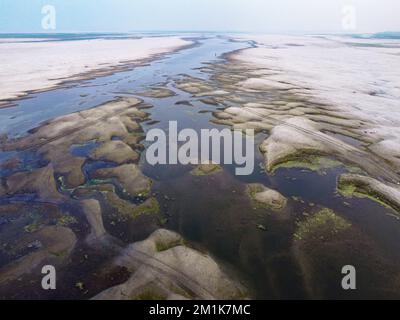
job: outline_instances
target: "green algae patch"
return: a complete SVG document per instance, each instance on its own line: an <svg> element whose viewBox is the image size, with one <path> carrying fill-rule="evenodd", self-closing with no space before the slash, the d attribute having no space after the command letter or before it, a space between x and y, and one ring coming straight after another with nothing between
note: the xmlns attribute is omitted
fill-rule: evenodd
<svg viewBox="0 0 400 320"><path fill-rule="evenodd" d="M295 168L301 168L310 170L322 174L325 170L335 168L344 165L340 161L329 158L322 156L316 155L312 155L305 153L293 155L284 159L277 163L272 166L269 171L273 174L277 169L284 168L290 169Z"/></svg>
<svg viewBox="0 0 400 320"><path fill-rule="evenodd" d="M172 241L173 242L157 241L155 243L156 247L156 251L159 252L165 251L180 245L184 245L184 243L183 239L178 239L180 240Z"/></svg>
<svg viewBox="0 0 400 320"><path fill-rule="evenodd" d="M132 300L166 300L166 295L159 292L156 291L158 290L150 289L145 289L144 291L137 295L132 298Z"/></svg>
<svg viewBox="0 0 400 320"><path fill-rule="evenodd" d="M75 285L76 288L82 291L83 289L84 291L85 286L84 288L84 283L82 282L77 282Z"/></svg>
<svg viewBox="0 0 400 320"><path fill-rule="evenodd" d="M204 176L214 174L218 172L222 171L222 167L220 165L211 163L209 164L201 164L191 171L191 174L195 176Z"/></svg>
<svg viewBox="0 0 400 320"><path fill-rule="evenodd" d="M366 195L359 192L357 192L357 186L351 183L341 183L339 177L339 182L337 186L337 191L343 196L349 198L351 198L356 195L361 197L365 197Z"/></svg>
<svg viewBox="0 0 400 320"><path fill-rule="evenodd" d="M246 191L248 195L249 195L252 200L254 200L255 195L258 193L263 191L263 186L260 184L250 184L249 186L248 184Z"/></svg>
<svg viewBox="0 0 400 320"><path fill-rule="evenodd" d="M112 192L103 192L103 194L108 203L114 208L123 216L128 216L130 215L132 211L136 209L136 206L130 202L126 200L120 198L116 193Z"/></svg>
<svg viewBox="0 0 400 320"><path fill-rule="evenodd" d="M149 182L149 187L145 189L139 190L136 194L136 196L141 197L148 197L150 195L152 186L153 185L153 181L151 179Z"/></svg>
<svg viewBox="0 0 400 320"><path fill-rule="evenodd" d="M355 197L360 198L367 198L389 209L391 209L399 213L400 211L400 205L399 200L400 191L384 184L374 179L364 176L352 174L342 174L337 181L337 189L338 193L347 198L351 198Z"/></svg>
<svg viewBox="0 0 400 320"><path fill-rule="evenodd" d="M252 202L253 207L256 209L262 208L265 209L271 209L275 211L279 211L284 209L287 204L287 199L278 192L274 190L268 188L261 184L249 184L246 189L246 191Z"/></svg>
<svg viewBox="0 0 400 320"><path fill-rule="evenodd" d="M70 215L63 215L58 219L57 224L59 226L69 226L73 224L76 224L77 222L76 218Z"/></svg>
<svg viewBox="0 0 400 320"><path fill-rule="evenodd" d="M147 200L142 204L136 207L130 214L133 218L136 218L143 215L152 215L150 214L158 215L160 212L160 207L158 201L154 198L150 198Z"/></svg>
<svg viewBox="0 0 400 320"><path fill-rule="evenodd" d="M298 241L302 240L307 241L313 240L322 241L328 240L332 238L341 232L346 230L351 227L351 224L343 218L339 216L333 211L329 209L325 208L314 214L310 216L303 221L297 223L297 229L294 235L294 239Z"/></svg>

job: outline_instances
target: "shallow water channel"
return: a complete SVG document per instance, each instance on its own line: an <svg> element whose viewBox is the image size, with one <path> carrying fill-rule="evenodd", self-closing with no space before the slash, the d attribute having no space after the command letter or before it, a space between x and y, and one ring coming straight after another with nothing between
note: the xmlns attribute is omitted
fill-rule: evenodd
<svg viewBox="0 0 400 320"><path fill-rule="evenodd" d="M208 252L245 282L255 298L308 298L309 294L305 278L315 276L313 283L320 281L324 297L335 298L364 297L385 297L384 287L374 292L374 283L368 283L371 273L379 273L373 279L378 278L386 270L375 270L380 263L374 263L372 268L368 259L375 260L376 254L397 267L387 272L398 271L400 252L400 221L392 211L368 199L345 199L336 193L336 178L342 173L348 171L344 165L321 172L294 168L281 168L272 174L267 174L262 167L263 159L256 143L255 150L256 159L254 173L249 176L236 176L233 165L223 165L223 171L207 176L194 176L189 173L194 167L190 165L164 165L152 166L147 163L143 151L140 163L143 173L153 180L153 193L157 195L167 228L177 231L198 249ZM145 132L154 128L167 130L169 121L177 120L179 129L191 128L197 131L207 128L222 129L226 126L212 124L212 112L223 106L206 104L190 94L176 88L174 82L184 75L205 79L211 75L200 69L207 63L225 63L223 54L251 46L251 43L231 41L226 37L211 36L207 38L199 38L194 46L143 66L50 91L31 95L26 99L17 101L15 107L0 109L0 133L7 133L9 137L23 136L42 123L58 116L90 108L122 96L137 96L153 107L144 110L150 114L151 121L141 123ZM300 267L299 258L302 249L296 248L293 238L298 222L317 207L327 207L349 220L355 227L354 242L339 243L337 248L329 248L333 255L315 262L307 269ZM254 207L245 191L247 183L261 183L278 191L289 199L288 207L283 213L276 213ZM355 293L344 292L340 287L341 269L342 264L356 265L359 270L359 291ZM176 95L165 98L143 98L138 94L153 86L161 86L174 91ZM142 240L149 235L146 230L125 230L124 237L128 241ZM24 152L24 167L40 167L40 162L31 152ZM70 150L77 155L84 155L94 148L95 143ZM85 169L89 174L93 170L110 164L98 162L85 164ZM372 242L377 251L369 254L362 251L371 248L364 245L365 238ZM14 156L14 152L2 152L0 156L0 163ZM261 133L256 136L256 142L260 143L267 134ZM343 258L343 250L349 254ZM0 176L8 174L3 171Z"/></svg>

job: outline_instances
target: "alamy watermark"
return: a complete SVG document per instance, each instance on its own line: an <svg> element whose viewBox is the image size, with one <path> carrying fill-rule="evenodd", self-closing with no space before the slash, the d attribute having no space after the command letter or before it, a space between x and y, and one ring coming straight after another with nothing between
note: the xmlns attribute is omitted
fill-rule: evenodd
<svg viewBox="0 0 400 320"><path fill-rule="evenodd" d="M56 10L55 6L51 5L44 5L41 10L42 18L41 23L42 29L47 30L55 30L57 26L56 16Z"/></svg>
<svg viewBox="0 0 400 320"><path fill-rule="evenodd" d="M56 270L54 266L50 265L46 265L42 267L41 273L44 275L45 275L42 279L41 283L42 289L47 290L56 290Z"/></svg>
<svg viewBox="0 0 400 320"><path fill-rule="evenodd" d="M351 31L356 29L357 27L357 14L356 7L351 4L347 4L342 7L342 26L343 30L347 31Z"/></svg>
<svg viewBox="0 0 400 320"><path fill-rule="evenodd" d="M354 266L350 265L344 265L342 269L342 274L346 275L342 278L342 280L341 285L344 290L356 290L356 269Z"/></svg>
<svg viewBox="0 0 400 320"><path fill-rule="evenodd" d="M357 290L356 281L356 268L351 265L346 265L342 267L341 272L344 276L341 281L341 286L343 290ZM46 265L42 267L41 273L45 276L42 277L41 285L43 290L56 290L56 270L54 266L50 265Z"/></svg>
<svg viewBox="0 0 400 320"><path fill-rule="evenodd" d="M234 164L238 166L235 170L236 175L251 175L254 170L254 129L238 130L225 129L221 130L215 129L202 129L200 134L193 129L184 129L178 132L178 126L176 121L170 121L169 124L168 134L161 129L153 129L149 130L146 136L146 141L153 143L146 149L146 159L148 163L152 165L161 164L178 164L186 165L191 164L195 165L202 164L223 164L227 165Z"/></svg>

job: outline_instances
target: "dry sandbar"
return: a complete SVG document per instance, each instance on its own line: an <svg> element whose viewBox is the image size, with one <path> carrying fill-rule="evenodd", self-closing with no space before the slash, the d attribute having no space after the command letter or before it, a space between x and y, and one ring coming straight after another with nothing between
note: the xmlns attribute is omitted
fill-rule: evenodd
<svg viewBox="0 0 400 320"><path fill-rule="evenodd" d="M98 39L71 41L64 41L0 42L0 105L6 101L21 97L31 92L47 90L59 85L66 81L80 80L113 71L164 54L183 48L191 44L191 42L177 37L150 37L137 39Z"/></svg>

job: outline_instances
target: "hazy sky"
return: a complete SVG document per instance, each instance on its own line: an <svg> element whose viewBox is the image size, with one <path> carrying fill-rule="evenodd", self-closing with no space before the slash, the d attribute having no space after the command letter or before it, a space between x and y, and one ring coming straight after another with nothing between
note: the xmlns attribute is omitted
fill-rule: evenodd
<svg viewBox="0 0 400 320"><path fill-rule="evenodd" d="M169 31L173 30L186 31L212 30L217 31L240 31L263 32L350 32L342 28L343 12L343 7L349 5L354 6L356 15L356 32L400 31L400 0L0 0L0 32L44 32L41 26L42 15L41 10L44 5L53 5L56 9L57 27L55 32L83 32L96 31L101 32L159 30Z"/></svg>

